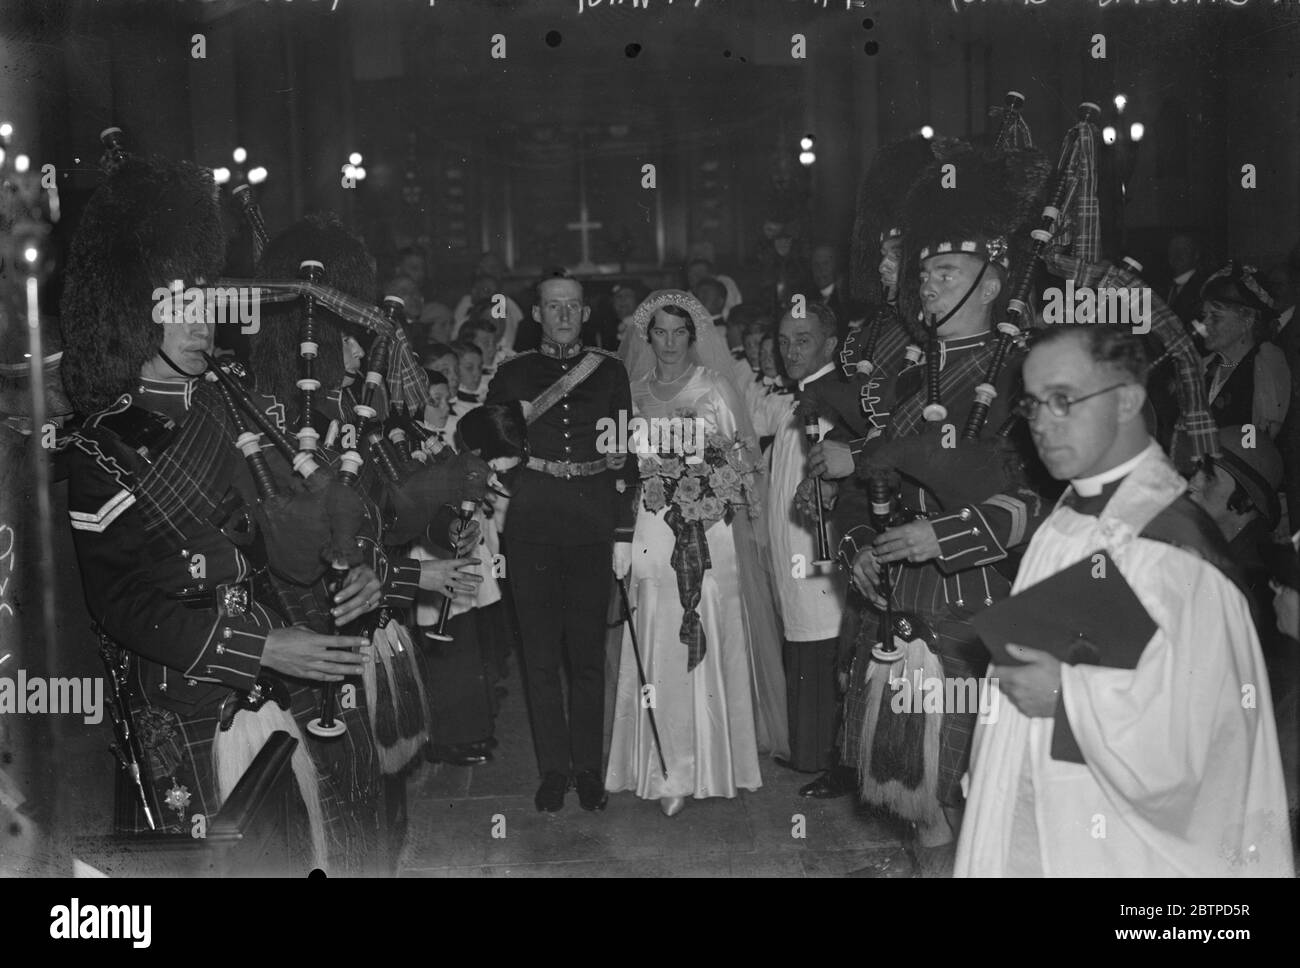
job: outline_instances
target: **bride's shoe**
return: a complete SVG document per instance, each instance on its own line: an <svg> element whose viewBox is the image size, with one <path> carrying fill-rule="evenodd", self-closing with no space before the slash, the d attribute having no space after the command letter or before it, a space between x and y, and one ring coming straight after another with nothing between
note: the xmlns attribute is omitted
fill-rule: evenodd
<svg viewBox="0 0 1300 968"><path fill-rule="evenodd" d="M681 812L686 803L686 798L680 796L676 797L666 797L660 798L660 803L661 809L665 816L672 817Z"/></svg>

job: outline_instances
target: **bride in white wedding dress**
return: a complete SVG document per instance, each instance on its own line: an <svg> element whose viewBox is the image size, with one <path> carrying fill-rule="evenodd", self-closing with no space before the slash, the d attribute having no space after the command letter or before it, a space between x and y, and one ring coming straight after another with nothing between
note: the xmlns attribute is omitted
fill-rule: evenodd
<svg viewBox="0 0 1300 968"><path fill-rule="evenodd" d="M612 792L631 790L644 799L657 799L670 817L681 809L687 798L728 797L760 787L759 749L781 752L786 744L784 681L779 662L780 640L750 514L757 514L758 481L750 471L759 452L742 398L724 374L703 364L702 359L727 368L730 356L701 304L685 292L660 291L641 304L620 350L628 365L635 416L659 427L701 427L711 447L705 452L703 440L642 432L637 437L642 479L628 585L647 688L642 690L630 632L625 628L606 788ZM663 775L648 712L654 712L667 773ZM686 462L669 451L683 443L694 456Z"/></svg>

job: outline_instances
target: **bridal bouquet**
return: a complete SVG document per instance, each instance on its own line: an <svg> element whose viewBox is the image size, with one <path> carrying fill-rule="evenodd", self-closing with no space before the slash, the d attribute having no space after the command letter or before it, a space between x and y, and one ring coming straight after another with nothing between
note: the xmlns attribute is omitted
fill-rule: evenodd
<svg viewBox="0 0 1300 968"><path fill-rule="evenodd" d="M751 456L751 444L738 435L704 434L702 440L679 441L665 453L642 454L639 459L643 506L652 513L667 507L664 519L674 534L674 547L670 561L676 575L683 616L678 638L688 648L688 671L692 671L706 653L706 638L698 611L704 571L712 567L705 531L719 520L731 523L738 507L746 507L752 519L760 513L757 488L758 466ZM696 419L692 410L679 410L672 415L685 421Z"/></svg>
<svg viewBox="0 0 1300 968"><path fill-rule="evenodd" d="M676 446L667 453L642 455L639 460L643 504L648 511L656 512L667 506L674 506L686 522L703 522L706 529L719 520L731 523L738 507L747 507L751 520L760 514L757 485L759 466L751 456L751 444L739 436L707 433L702 441L693 440L694 447ZM692 420L694 415L689 409L675 412L674 416Z"/></svg>

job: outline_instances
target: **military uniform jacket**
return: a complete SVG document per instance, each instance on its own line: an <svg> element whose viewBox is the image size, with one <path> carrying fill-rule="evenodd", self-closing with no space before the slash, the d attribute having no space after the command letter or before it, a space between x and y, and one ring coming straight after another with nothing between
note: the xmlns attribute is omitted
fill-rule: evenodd
<svg viewBox="0 0 1300 968"><path fill-rule="evenodd" d="M565 348L546 340L541 349L521 353L501 363L489 389L486 403L531 402L578 364L585 354L596 353L604 358L594 372L528 426L529 457L547 461L585 463L607 458L597 447L603 431L625 425L633 417L628 373L620 359L608 351L571 344ZM567 479L525 467L518 472L505 529L507 539L562 546L632 540L635 521L633 501L638 478L636 456L629 454L622 469ZM625 482L620 492L618 480Z"/></svg>
<svg viewBox="0 0 1300 968"><path fill-rule="evenodd" d="M941 556L921 566L909 566L894 590L925 618L963 618L1007 596L1014 573L1013 550L1026 545L1051 508L1026 481L1017 480L1003 493L993 494L952 507L940 507L932 494L917 482L904 477L899 497L902 510L927 517L941 546ZM996 340L995 334L985 334L944 341L940 386L942 398L950 410L946 420L959 436L972 405L974 386L983 380ZM922 424L902 430L893 420L885 436L851 443L862 476L863 460L888 438L920 435L931 441L936 454L943 454L941 428ZM1009 361L999 376L996 396L982 438L990 438L1007 414L1019 382L1018 361ZM924 364L903 370L892 389L896 416L905 402L913 410L926 395ZM840 555L849 562L874 540L876 533L870 524L866 508L858 504L858 521L841 539Z"/></svg>
<svg viewBox="0 0 1300 968"><path fill-rule="evenodd" d="M198 382L140 380L135 393L124 395L114 406L91 417L67 439L64 455L69 477L69 515L89 613L107 634L142 659L136 666L134 691L147 700L186 715L210 714L231 690L248 691L258 678L267 634L288 624L268 598L242 605L194 607L179 600L181 592L208 591L249 578L255 568L233 537L240 529L239 502L232 497L207 523L170 536L148 531L137 497L138 483L168 443L151 451L136 429L152 414L154 427L185 422L194 395L207 392ZM379 567L391 604L409 606L413 593L400 570ZM232 446L216 456L217 477L230 480L247 473L242 455Z"/></svg>

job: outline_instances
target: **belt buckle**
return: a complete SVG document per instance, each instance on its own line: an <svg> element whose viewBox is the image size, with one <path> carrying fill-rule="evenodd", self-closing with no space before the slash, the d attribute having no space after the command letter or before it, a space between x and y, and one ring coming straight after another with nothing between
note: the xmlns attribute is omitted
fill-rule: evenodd
<svg viewBox="0 0 1300 968"><path fill-rule="evenodd" d="M569 461L565 461L560 463L563 469L564 480L571 480L574 475L575 465Z"/></svg>
<svg viewBox="0 0 1300 968"><path fill-rule="evenodd" d="M247 614L250 603L250 582L246 581L218 585L216 591L218 610L224 616L241 616Z"/></svg>

